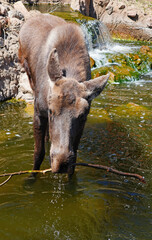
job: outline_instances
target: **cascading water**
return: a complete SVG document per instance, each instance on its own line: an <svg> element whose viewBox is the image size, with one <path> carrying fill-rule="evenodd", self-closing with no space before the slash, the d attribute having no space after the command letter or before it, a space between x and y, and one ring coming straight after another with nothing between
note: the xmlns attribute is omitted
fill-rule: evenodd
<svg viewBox="0 0 152 240"><path fill-rule="evenodd" d="M136 78L139 78L140 74L146 73L146 72L151 70L150 59L146 62L140 59L145 58L140 51L141 46L137 46L127 43L123 44L113 41L107 28L101 21L95 20L88 20L90 21L82 20L77 20L81 26L82 30L83 30L86 42L90 56L94 59L95 63L92 69L104 67L108 67L107 71L115 74L119 72L123 72L121 80L132 80L136 80ZM116 65L116 68L112 68ZM119 70L117 67L121 67Z"/></svg>
<svg viewBox="0 0 152 240"><path fill-rule="evenodd" d="M83 31L85 36L86 42L89 52L90 56L94 59L96 63L96 67L100 67L102 66L109 65L108 59L109 55L113 54L124 53L132 52L135 48L135 47L126 46L116 43L113 42L108 29L101 21L95 20L92 20L88 21L78 21L81 25L81 27ZM118 64L116 63L115 63L113 64Z"/></svg>
<svg viewBox="0 0 152 240"><path fill-rule="evenodd" d="M90 21L81 23L81 26L83 31L85 35L86 42L89 50L91 50L97 48L101 50L112 44L112 40L109 32L107 28L101 21L95 20L94 21Z"/></svg>

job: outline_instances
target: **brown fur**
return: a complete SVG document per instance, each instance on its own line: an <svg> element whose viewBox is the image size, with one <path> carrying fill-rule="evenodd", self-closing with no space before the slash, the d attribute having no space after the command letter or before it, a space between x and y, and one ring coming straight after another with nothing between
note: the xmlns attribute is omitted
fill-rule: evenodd
<svg viewBox="0 0 152 240"><path fill-rule="evenodd" d="M72 174L75 168L69 166L76 161L77 150L78 146L90 107L91 100L101 92L106 84L108 77L104 76L87 82L91 77L90 62L82 31L77 25L70 23L66 23L63 19L46 14L39 14L39 15L28 20L23 26L20 32L19 41L20 45L19 50L19 58L25 69L28 75L30 83L35 95L34 112L34 135L35 139L34 162L34 169L39 169L44 157L45 152L44 141L47 126L49 123L49 131L51 142L50 154L52 170L54 172L67 172Z"/></svg>

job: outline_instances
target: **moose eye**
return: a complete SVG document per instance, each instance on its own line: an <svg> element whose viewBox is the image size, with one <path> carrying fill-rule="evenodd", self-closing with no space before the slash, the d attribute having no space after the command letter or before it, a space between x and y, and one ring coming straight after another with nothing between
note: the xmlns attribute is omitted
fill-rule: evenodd
<svg viewBox="0 0 152 240"><path fill-rule="evenodd" d="M52 111L53 110L49 109L49 114L52 115Z"/></svg>

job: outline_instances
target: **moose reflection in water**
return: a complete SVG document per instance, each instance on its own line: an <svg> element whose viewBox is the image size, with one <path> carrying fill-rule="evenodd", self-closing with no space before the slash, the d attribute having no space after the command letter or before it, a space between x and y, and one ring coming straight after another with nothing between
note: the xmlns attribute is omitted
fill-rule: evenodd
<svg viewBox="0 0 152 240"><path fill-rule="evenodd" d="M28 20L23 26L20 32L19 40L20 44L19 53L19 58L25 69L28 75L31 86L35 95L34 112L34 135L35 139L34 162L34 170L38 170L43 160L45 153L45 134L47 130L47 125L49 125L49 132L51 143L50 153L52 172L57 173L69 172L67 174L73 174L74 170L74 165L71 165L76 162L76 158L78 146L90 108L91 101L98 95L99 95L107 83L108 75L105 75L92 80L90 80L91 76L90 61L83 34L79 26L72 23L68 23L62 19L48 14L37 14L39 15Z"/></svg>

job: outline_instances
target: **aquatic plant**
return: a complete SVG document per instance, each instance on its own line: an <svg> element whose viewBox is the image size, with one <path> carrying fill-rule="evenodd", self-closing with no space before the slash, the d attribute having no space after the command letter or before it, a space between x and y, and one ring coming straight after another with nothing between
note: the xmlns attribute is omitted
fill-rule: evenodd
<svg viewBox="0 0 152 240"><path fill-rule="evenodd" d="M105 65L107 66L102 66L98 68L92 70L92 78L94 78L108 73L109 72L111 73L110 77L110 81L113 82L118 82L134 80L138 80L141 75L146 73L152 69L152 49L148 46L142 46L139 50L134 53L111 55L107 62L110 63ZM95 62L93 66L94 68L95 64Z"/></svg>

